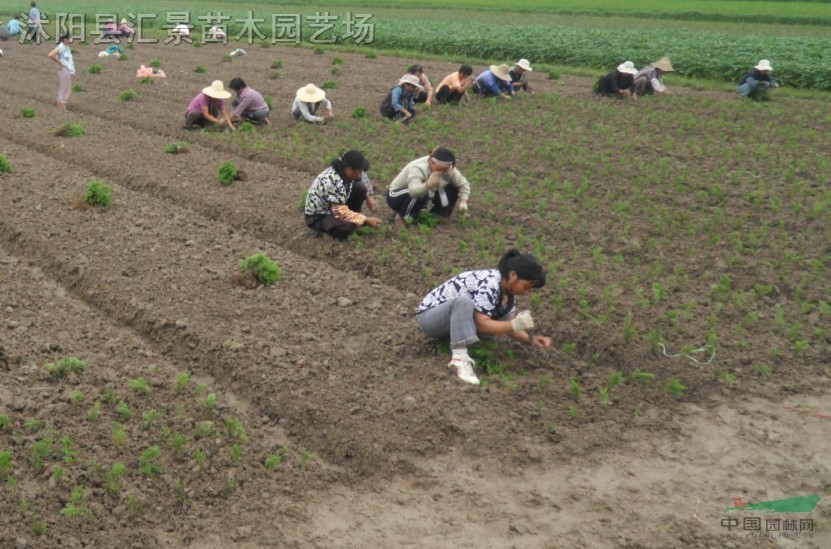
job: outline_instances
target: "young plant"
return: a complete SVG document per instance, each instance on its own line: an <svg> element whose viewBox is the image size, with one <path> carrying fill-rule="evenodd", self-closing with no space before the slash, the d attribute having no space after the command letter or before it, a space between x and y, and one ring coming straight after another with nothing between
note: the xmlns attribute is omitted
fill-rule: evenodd
<svg viewBox="0 0 831 549"><path fill-rule="evenodd" d="M6 415L0 415L0 429L4 429L5 428L9 425L10 421L8 416Z"/></svg>
<svg viewBox="0 0 831 549"><path fill-rule="evenodd" d="M168 154L183 154L189 152L189 147L188 143L184 142L171 142L173 143L166 144L164 148L164 152Z"/></svg>
<svg viewBox="0 0 831 549"><path fill-rule="evenodd" d="M145 77L140 78L139 83L143 85L151 85L155 84L155 82L153 78L149 76L145 76Z"/></svg>
<svg viewBox="0 0 831 549"><path fill-rule="evenodd" d="M93 422L97 422L100 417L100 413L101 403L100 401L96 400L93 405L88 414L89 420Z"/></svg>
<svg viewBox="0 0 831 549"><path fill-rule="evenodd" d="M277 59L273 60L270 66L271 69L281 69L283 66L283 61L280 59Z"/></svg>
<svg viewBox="0 0 831 549"><path fill-rule="evenodd" d="M687 387L682 384L678 379L672 377L667 384L666 388L669 393L673 396L677 398L682 396Z"/></svg>
<svg viewBox="0 0 831 549"><path fill-rule="evenodd" d="M208 70L204 65L200 64L198 64L194 70L194 72L201 74L205 74Z"/></svg>
<svg viewBox="0 0 831 549"><path fill-rule="evenodd" d="M91 74L98 74L104 69L101 65L97 63L92 63L88 68L88 73Z"/></svg>
<svg viewBox="0 0 831 549"><path fill-rule="evenodd" d="M302 454L301 457L300 463L300 467L302 470L306 470L312 454L308 449L304 449Z"/></svg>
<svg viewBox="0 0 831 549"><path fill-rule="evenodd" d="M232 462L236 465L240 464L243 452L241 447L237 444L233 444L231 448L230 454Z"/></svg>
<svg viewBox="0 0 831 549"><path fill-rule="evenodd" d="M233 60L233 56L230 56L232 55L225 53L227 54L222 55L220 59L220 62L223 63L231 62Z"/></svg>
<svg viewBox="0 0 831 549"><path fill-rule="evenodd" d="M374 52L370 52L365 55L366 60L367 59L368 59L372 60L377 59L377 54Z"/></svg>
<svg viewBox="0 0 831 549"><path fill-rule="evenodd" d="M72 85L72 89L71 87L73 93L80 93L85 91L85 88L80 84L76 84L78 83Z"/></svg>
<svg viewBox="0 0 831 549"><path fill-rule="evenodd" d="M229 416L225 422L229 437L235 438L244 443L249 443L249 438L241 422L237 417Z"/></svg>
<svg viewBox="0 0 831 549"><path fill-rule="evenodd" d="M79 390L75 390L70 396L70 403L72 407L76 407L80 402L84 400L84 395L83 391Z"/></svg>
<svg viewBox="0 0 831 549"><path fill-rule="evenodd" d="M244 121L246 122L241 123L238 129L239 132L249 134L255 131L256 131L256 126L252 123L249 121Z"/></svg>
<svg viewBox="0 0 831 549"><path fill-rule="evenodd" d="M132 416L132 412L128 405L123 401L125 400L120 400L119 404L116 407L115 411L118 416L124 421L128 421Z"/></svg>
<svg viewBox="0 0 831 549"><path fill-rule="evenodd" d="M171 455L175 461L181 461L187 453L187 440L184 436L177 432L174 432L171 438L170 447Z"/></svg>
<svg viewBox="0 0 831 549"><path fill-rule="evenodd" d="M62 437L60 441L63 455L63 461L68 464L74 463L75 459L75 453L72 449L72 440L67 437Z"/></svg>
<svg viewBox="0 0 831 549"><path fill-rule="evenodd" d="M151 478L158 474L162 474L164 470L158 463L158 461L161 456L161 451L158 446L152 446L143 452L140 456L139 461L141 473Z"/></svg>
<svg viewBox="0 0 831 549"><path fill-rule="evenodd" d="M124 464L120 463L115 463L110 470L105 473L105 480L106 488L111 495L116 496L122 491L122 480L125 470Z"/></svg>
<svg viewBox="0 0 831 549"><path fill-rule="evenodd" d="M124 428L123 425L117 422L113 422L111 426L112 438L113 442L115 446L120 447L127 443L128 437Z"/></svg>
<svg viewBox="0 0 831 549"><path fill-rule="evenodd" d="M343 58L338 57L334 57L336 58L333 58L332 63L334 65L342 65L344 62Z"/></svg>
<svg viewBox="0 0 831 549"><path fill-rule="evenodd" d="M158 58L154 58L150 61L149 66L154 69L157 69L161 67L161 62Z"/></svg>
<svg viewBox="0 0 831 549"><path fill-rule="evenodd" d="M65 377L71 373L82 374L86 366L85 362L74 357L66 357L54 363L47 363L44 367L53 377L60 378Z"/></svg>
<svg viewBox="0 0 831 549"><path fill-rule="evenodd" d="M647 384L654 380L655 376L653 373L643 372L638 369L636 369L631 375L630 377L635 380L643 384Z"/></svg>
<svg viewBox="0 0 831 549"><path fill-rule="evenodd" d="M12 173L13 169L11 164L9 160L5 156L0 154L0 174L7 173Z"/></svg>
<svg viewBox="0 0 831 549"><path fill-rule="evenodd" d="M353 110L353 111L351 115L352 118L357 119L362 119L367 117L368 115L367 109L364 107L358 107Z"/></svg>
<svg viewBox="0 0 831 549"><path fill-rule="evenodd" d="M176 394L182 394L186 389L191 378L190 374L187 372L182 372L177 378L175 385L175 390Z"/></svg>
<svg viewBox="0 0 831 549"><path fill-rule="evenodd" d="M281 75L280 71L274 70L268 72L267 78L270 80L274 80L279 79Z"/></svg>
<svg viewBox="0 0 831 549"><path fill-rule="evenodd" d="M196 423L194 431L194 436L197 440L205 438L212 437L215 433L214 421L201 421Z"/></svg>
<svg viewBox="0 0 831 549"><path fill-rule="evenodd" d="M83 516L87 516L91 514L90 510L82 505L85 495L85 488L81 485L77 485L73 491L70 500L64 508L60 511L61 515L72 518Z"/></svg>
<svg viewBox="0 0 831 549"><path fill-rule="evenodd" d="M12 452L8 450L0 451L0 480L4 480L13 474L14 466L12 459Z"/></svg>
<svg viewBox="0 0 831 549"><path fill-rule="evenodd" d="M571 378L569 382L570 388L575 402L579 401L579 397L583 391L582 387L577 379L578 378Z"/></svg>
<svg viewBox="0 0 831 549"><path fill-rule="evenodd" d="M52 454L53 446L53 439L50 437L46 437L33 443L31 452L30 461L33 468L36 472L42 471L44 467L44 461Z"/></svg>
<svg viewBox="0 0 831 549"><path fill-rule="evenodd" d="M239 171L233 163L227 160L226 162L222 163L218 171L218 175L220 183L225 186L233 185L239 178Z"/></svg>
<svg viewBox="0 0 831 549"><path fill-rule="evenodd" d="M270 111L274 110L273 98L269 96L263 96L264 101L268 107Z"/></svg>
<svg viewBox="0 0 831 549"><path fill-rule="evenodd" d="M209 413L213 412L216 406L217 401L217 397L216 393L212 392L211 391L205 399L203 403L204 407Z"/></svg>
<svg viewBox="0 0 831 549"><path fill-rule="evenodd" d="M112 202L112 190L110 186L97 181L91 181L88 185L82 198L83 202L89 206L103 208L109 206Z"/></svg>
<svg viewBox="0 0 831 549"><path fill-rule="evenodd" d="M338 86L336 81L327 81L322 83L321 88L324 89L336 89Z"/></svg>
<svg viewBox="0 0 831 549"><path fill-rule="evenodd" d="M606 385L608 389L612 389L617 386L622 382L623 378L623 374L619 371L615 371L610 374Z"/></svg>
<svg viewBox="0 0 831 549"><path fill-rule="evenodd" d="M145 378L136 378L128 381L128 386L135 392L145 396L150 395L152 391L149 384Z"/></svg>
<svg viewBox="0 0 831 549"><path fill-rule="evenodd" d="M142 413L141 430L149 430L155 421L160 415L159 411L155 410L148 410Z"/></svg>
<svg viewBox="0 0 831 549"><path fill-rule="evenodd" d="M127 89L120 93L119 98L120 101L125 102L133 101L137 98L138 94L134 89Z"/></svg>
<svg viewBox="0 0 831 549"><path fill-rule="evenodd" d="M28 119L33 118L36 116L36 110L31 107L22 107L20 113L21 111L21 116Z"/></svg>
<svg viewBox="0 0 831 549"><path fill-rule="evenodd" d="M267 457L264 464L267 469L271 471L275 470L279 467L282 462L282 456L278 454L272 454Z"/></svg>
<svg viewBox="0 0 831 549"><path fill-rule="evenodd" d="M282 273L279 265L275 262L265 253L258 253L240 260L238 267L241 273L247 273L253 275L259 283L266 286L274 283L282 278Z"/></svg>

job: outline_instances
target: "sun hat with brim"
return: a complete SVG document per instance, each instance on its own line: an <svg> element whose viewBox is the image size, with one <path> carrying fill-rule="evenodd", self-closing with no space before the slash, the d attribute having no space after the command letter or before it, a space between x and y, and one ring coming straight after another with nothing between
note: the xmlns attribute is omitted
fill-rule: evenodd
<svg viewBox="0 0 831 549"><path fill-rule="evenodd" d="M634 75L638 72L634 65L634 63L630 61L626 61L617 67L617 69L620 72L626 74Z"/></svg>
<svg viewBox="0 0 831 549"><path fill-rule="evenodd" d="M127 24L128 22L126 18L120 21L120 24Z"/></svg>
<svg viewBox="0 0 831 549"><path fill-rule="evenodd" d="M399 85L404 84L410 84L420 89L424 89L423 88L418 77L412 74L408 74L400 78L398 82Z"/></svg>
<svg viewBox="0 0 831 549"><path fill-rule="evenodd" d="M310 103L316 103L323 100L325 97L325 91L311 83L297 90L296 94L296 98L303 102Z"/></svg>
<svg viewBox="0 0 831 549"><path fill-rule="evenodd" d="M219 80L215 80L211 85L203 89L202 92L212 98L217 99L227 99L231 97L231 93L225 90L223 82Z"/></svg>
<svg viewBox="0 0 831 549"><path fill-rule="evenodd" d="M652 67L663 71L664 72L673 72L674 70L671 63L670 59L668 57L664 57L657 61L651 64Z"/></svg>
<svg viewBox="0 0 831 549"><path fill-rule="evenodd" d="M518 61L516 65L524 70L529 72L533 72L533 69L532 69L528 60L523 58Z"/></svg>
<svg viewBox="0 0 831 549"><path fill-rule="evenodd" d="M764 59L759 61L755 68L756 69L760 71L772 71L773 69L771 65L770 64L769 60Z"/></svg>
<svg viewBox="0 0 831 549"><path fill-rule="evenodd" d="M506 64L502 64L498 66L494 65L490 65L489 69L496 77L504 81L512 81L509 73L510 67Z"/></svg>

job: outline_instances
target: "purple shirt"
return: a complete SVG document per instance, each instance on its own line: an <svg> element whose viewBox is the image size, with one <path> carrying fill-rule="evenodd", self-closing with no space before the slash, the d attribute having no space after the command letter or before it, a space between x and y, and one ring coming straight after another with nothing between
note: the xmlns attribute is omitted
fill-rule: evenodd
<svg viewBox="0 0 831 549"><path fill-rule="evenodd" d="M232 115L240 117L246 113L253 113L264 109L268 111L268 107L262 95L258 92L249 87L245 87L240 93L237 98L236 105L232 111Z"/></svg>
<svg viewBox="0 0 831 549"><path fill-rule="evenodd" d="M216 102L212 104L217 107L220 111L224 108L224 104L223 100L210 98L209 96L203 93L199 93L190 103L187 108L186 113L195 112L202 113L202 107L207 107L210 113L211 107L211 102Z"/></svg>

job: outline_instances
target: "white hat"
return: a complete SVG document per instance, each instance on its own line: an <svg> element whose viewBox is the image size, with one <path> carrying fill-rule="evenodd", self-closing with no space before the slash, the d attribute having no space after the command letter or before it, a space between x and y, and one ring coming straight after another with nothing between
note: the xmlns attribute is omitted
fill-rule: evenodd
<svg viewBox="0 0 831 549"><path fill-rule="evenodd" d="M768 59L763 59L758 62L758 64L754 68L760 71L771 71L773 70Z"/></svg>
<svg viewBox="0 0 831 549"><path fill-rule="evenodd" d="M490 65L489 69L495 76L501 80L511 82L511 77L509 72L510 68L507 64L502 64L498 66L494 65Z"/></svg>
<svg viewBox="0 0 831 549"><path fill-rule="evenodd" d="M528 60L523 58L518 61L516 65L524 70L529 72L533 72L533 69L532 69Z"/></svg>
<svg viewBox="0 0 831 549"><path fill-rule="evenodd" d="M296 96L300 101L308 103L316 103L323 100L325 97L325 91L319 88L311 82L305 86L297 90Z"/></svg>
<svg viewBox="0 0 831 549"><path fill-rule="evenodd" d="M412 74L407 74L400 78L398 82L399 85L404 84L411 84L419 89L423 89L423 88L418 77Z"/></svg>
<svg viewBox="0 0 831 549"><path fill-rule="evenodd" d="M106 51L102 51L98 53L98 57L101 58L110 56L108 55L110 54Z"/></svg>
<svg viewBox="0 0 831 549"><path fill-rule="evenodd" d="M122 21L121 19L120 24L128 24L128 22L126 18L122 18Z"/></svg>
<svg viewBox="0 0 831 549"><path fill-rule="evenodd" d="M634 63L630 61L626 61L617 67L617 69L620 72L626 74L634 75L638 72L634 65Z"/></svg>
<svg viewBox="0 0 831 549"><path fill-rule="evenodd" d="M210 97L217 99L227 99L231 97L231 93L225 90L222 80L215 80L211 85L203 89L202 92Z"/></svg>

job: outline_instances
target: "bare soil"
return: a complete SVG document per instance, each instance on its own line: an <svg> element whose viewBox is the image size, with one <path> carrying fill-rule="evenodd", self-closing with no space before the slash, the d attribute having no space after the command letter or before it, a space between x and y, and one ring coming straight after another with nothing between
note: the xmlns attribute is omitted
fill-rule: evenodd
<svg viewBox="0 0 831 549"><path fill-rule="evenodd" d="M86 91L72 94L66 114L53 108L58 81L46 48L12 43L0 63L0 150L15 170L0 177L0 410L10 423L0 429L0 451L12 451L14 471L0 489L0 545L6 547L599 547L830 546L831 408L827 346L776 364L775 377L747 376L737 388L720 381L715 368L623 345L619 337L571 315L538 317L559 345L541 352L502 342L515 355L510 377L493 377L485 388L465 387L446 369L447 358L419 334L412 310L444 272L425 272L426 260L395 256L379 262L379 244L340 243L312 236L303 223L297 200L334 152L328 145L350 131L342 126L296 127L288 112L296 88L335 79L339 87L327 91L341 120L361 105L376 119L377 102L413 60L315 52L301 48L248 47L248 55L220 64L223 46L185 47L140 44L125 61L97 58L95 45L76 45L76 79ZM180 130L186 104L204 86L239 75L276 102L270 125L249 138ZM813 515L812 537L748 539L750 531L722 526L735 496L761 501L818 493L823 497ZM533 74L538 99L592 102L589 79ZM284 277L273 286L252 288L234 276L239 259L261 251L278 260ZM457 223L436 228L430 264L458 265ZM77 209L74 200L93 179L112 185L116 200L108 209ZM680 399L630 379L635 369L683 379L688 389ZM57 380L42 367L68 355L86 360L86 371ZM230 188L218 184L216 167L230 158L248 175ZM595 397L613 369L624 372L625 382L606 407ZM457 146L472 165L490 158L462 128ZM169 77L140 85L134 71L156 57ZM163 471L149 476L140 472L142 452L159 446ZM718 357L721 365L748 370L763 359L752 349L742 357ZM502 205L499 216L545 233L515 205ZM377 136L396 140L395 162L419 125ZM65 120L85 126L86 136L60 139L53 133ZM63 514L78 485L85 487L82 517ZM585 391L576 418L567 380L579 376ZM434 81L456 68L449 63L427 62L424 69ZM106 474L116 462L126 465L121 487L108 487ZM33 456L34 444L50 437L54 445L41 466ZM381 190L393 168L379 157L376 182ZM166 143L188 141L189 154L163 154ZM128 380L148 379L149 396L129 388ZM129 87L139 91L138 100L122 104L117 95ZM279 79L267 78L274 58L284 61ZM286 149L269 149L269 134L285 138ZM227 428L229 417L241 420L246 437ZM297 154L305 139L320 139L319 147ZM558 349L568 340L580 345L576 356ZM33 120L17 116L23 105L37 109ZM198 437L197 425L213 421L212 433ZM345 60L339 76L331 75L335 55ZM93 61L106 66L98 76L85 72ZM594 370L588 358L603 355L604 369ZM276 454L283 460L272 471L263 464ZM179 388L175 381L184 371L193 377ZM74 457L63 452L61 439L69 439ZM193 72L198 63L210 67L207 75ZM711 101L735 100L710 91ZM615 230L598 218L597 231ZM544 160L532 160L532 169L544 170ZM127 440L112 436L121 424ZM705 92L677 90L681 97ZM98 400L100 417L89 417Z"/></svg>

